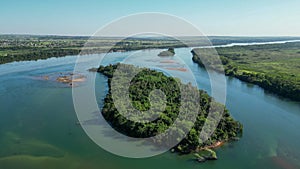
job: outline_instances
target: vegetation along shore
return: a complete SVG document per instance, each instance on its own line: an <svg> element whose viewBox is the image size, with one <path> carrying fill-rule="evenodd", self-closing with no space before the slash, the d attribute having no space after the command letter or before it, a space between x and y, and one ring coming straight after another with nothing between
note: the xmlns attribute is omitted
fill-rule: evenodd
<svg viewBox="0 0 300 169"><path fill-rule="evenodd" d="M203 59L208 63L207 68L211 68L220 72L220 67L224 66L225 75L235 77L243 81L258 85L266 90L284 97L286 97L296 101L300 101L300 52L300 42L294 42L292 43L279 44L257 45L247 46L221 47L216 49L219 54L223 65L216 64L217 62L208 57L203 54L202 49L198 48L192 50L193 57L193 61L197 63L201 66L203 66ZM200 54L202 60L200 60Z"/></svg>
<svg viewBox="0 0 300 169"><path fill-rule="evenodd" d="M168 48L174 48L190 46L208 46L206 37L181 37L180 39L184 41L184 44L175 38L165 37L133 37L129 38L115 37L100 37L78 36L33 35L0 35L0 64L3 64L16 61L26 61L51 58L52 57L61 57L69 55L77 55L80 53L89 54L124 51L138 50L143 49L152 49L159 48L163 49ZM211 41L212 45L223 45L233 43L267 42L290 40L295 40L300 38L294 37L235 37L215 36L211 36L207 38ZM89 45L86 45L87 41Z"/></svg>

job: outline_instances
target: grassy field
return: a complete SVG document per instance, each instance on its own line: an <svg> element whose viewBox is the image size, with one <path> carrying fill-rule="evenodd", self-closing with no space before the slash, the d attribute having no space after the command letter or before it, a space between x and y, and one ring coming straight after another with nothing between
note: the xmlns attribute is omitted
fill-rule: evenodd
<svg viewBox="0 0 300 169"><path fill-rule="evenodd" d="M225 48L218 48L217 50L220 55L225 57L231 60L238 67L240 71L249 71L270 74L276 76L281 76L290 80L300 82L300 43L287 43L285 44L262 45L242 47L235 46L237 47Z"/></svg>
<svg viewBox="0 0 300 169"><path fill-rule="evenodd" d="M244 81L256 84L268 90L283 96L285 96L298 101L300 100L300 42L292 42L294 43L276 44L263 45L245 46L237 46L226 48L216 48L220 56L225 70L225 74L229 76L233 76L238 78ZM198 60L197 53L201 53L201 49L194 49L194 55L193 60L196 62L201 64L201 60Z"/></svg>

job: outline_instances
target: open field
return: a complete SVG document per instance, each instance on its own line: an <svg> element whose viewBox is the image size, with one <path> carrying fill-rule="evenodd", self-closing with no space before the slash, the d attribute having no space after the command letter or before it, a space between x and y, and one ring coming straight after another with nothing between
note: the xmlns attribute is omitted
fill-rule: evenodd
<svg viewBox="0 0 300 169"><path fill-rule="evenodd" d="M242 47L222 48L217 49L220 55L225 57L231 60L238 66L241 71L246 70L260 73L264 73L271 74L275 76L282 76L290 80L300 82L300 43L285 43L287 44L266 45L262 45Z"/></svg>
<svg viewBox="0 0 300 169"><path fill-rule="evenodd" d="M292 42L294 43L276 44L265 45L243 46L238 46L223 48L217 48L218 53L221 57L224 67L226 75L236 77L244 81L256 84L268 90L276 93L282 96L285 96L298 101L300 100L300 42ZM201 64L201 61L198 59L197 54L194 54L193 60L196 62ZM195 49L196 53L200 53L201 53L201 49Z"/></svg>

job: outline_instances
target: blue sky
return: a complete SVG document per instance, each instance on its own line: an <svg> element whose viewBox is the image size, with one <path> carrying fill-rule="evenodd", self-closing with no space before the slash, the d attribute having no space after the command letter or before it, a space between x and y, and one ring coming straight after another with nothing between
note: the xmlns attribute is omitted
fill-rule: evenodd
<svg viewBox="0 0 300 169"><path fill-rule="evenodd" d="M14 0L0 0L0 34L9 34L13 33L22 34L47 34L70 35L91 35L104 25L118 18L131 14L143 12L162 12L178 16L185 19L195 25L206 35L265 36L300 36L300 0L250 0L246 1L240 0L160 0L104 0L80 1L74 0L70 1L54 0L28 0L24 1Z"/></svg>

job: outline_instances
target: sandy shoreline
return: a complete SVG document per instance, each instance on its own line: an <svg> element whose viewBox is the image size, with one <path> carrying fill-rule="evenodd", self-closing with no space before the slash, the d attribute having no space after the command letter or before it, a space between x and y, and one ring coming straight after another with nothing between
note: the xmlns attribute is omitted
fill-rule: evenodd
<svg viewBox="0 0 300 169"><path fill-rule="evenodd" d="M222 146L227 142L224 141L219 141L209 146L201 147L197 148L196 152L197 151L201 151L207 149L215 149Z"/></svg>
<svg viewBox="0 0 300 169"><path fill-rule="evenodd" d="M187 69L185 68L176 68L170 67L165 69L171 70L175 70L185 72L187 72Z"/></svg>
<svg viewBox="0 0 300 169"><path fill-rule="evenodd" d="M81 74L75 74L71 72L67 72L63 73L61 72L57 72L59 73L55 73L47 75L45 75L38 78L41 80L50 81L60 83L68 86L69 87L73 87L78 86L79 83L82 83L86 81L86 76L85 76Z"/></svg>

